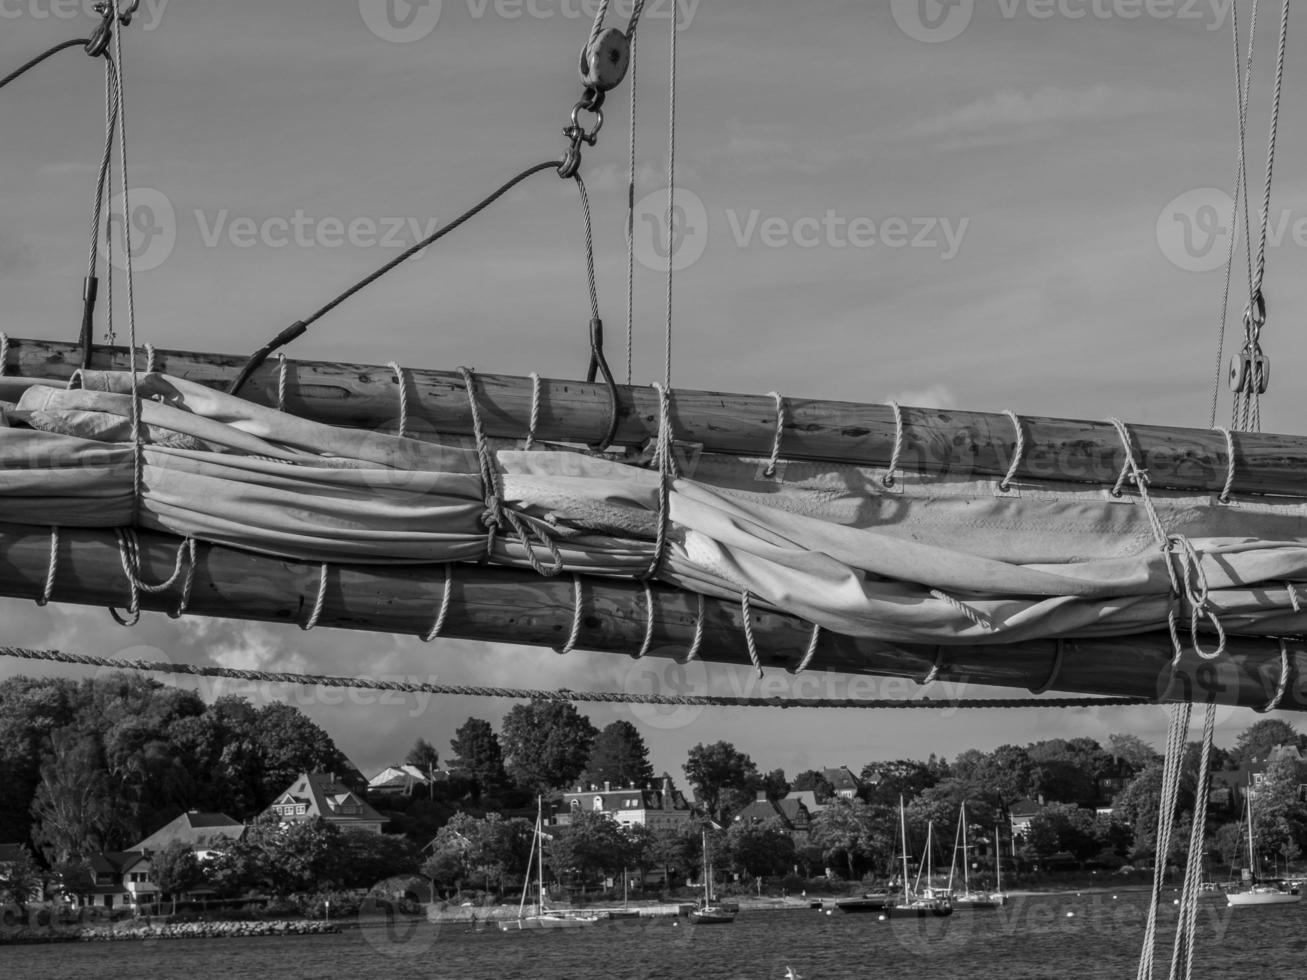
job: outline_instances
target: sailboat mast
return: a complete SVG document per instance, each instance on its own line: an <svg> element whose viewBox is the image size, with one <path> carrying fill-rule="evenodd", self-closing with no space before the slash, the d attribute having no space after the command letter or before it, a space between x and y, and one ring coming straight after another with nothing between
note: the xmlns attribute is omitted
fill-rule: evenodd
<svg viewBox="0 0 1307 980"><path fill-rule="evenodd" d="M1253 832L1253 824L1251 807L1252 787L1250 785L1246 794L1246 802L1248 830L1249 870L1251 876L1255 880L1257 876L1257 869L1254 849Z"/></svg>
<svg viewBox="0 0 1307 980"><path fill-rule="evenodd" d="M962 830L961 816L957 831L955 831L955 841L950 864L950 868L947 886L949 892L952 892L955 874L958 853ZM965 871L965 851L964 853L964 873Z"/></svg>
<svg viewBox="0 0 1307 980"><path fill-rule="evenodd" d="M905 903L908 901L908 876L909 870L908 863L905 814L903 797L901 795L900 800L900 815L902 846L903 880L903 895Z"/></svg>
<svg viewBox="0 0 1307 980"><path fill-rule="evenodd" d="M996 891L1001 893L1001 864L1002 860L1001 847L1001 841L999 825L995 824L995 844L994 848L996 877Z"/></svg>
<svg viewBox="0 0 1307 980"><path fill-rule="evenodd" d="M964 876L964 889L970 894L971 888L969 881L969 865L967 831L967 823L965 809L965 802L963 802L961 808L962 859Z"/></svg>
<svg viewBox="0 0 1307 980"><path fill-rule="evenodd" d="M539 912L543 914L545 907L545 888L543 878L543 820L542 797L538 796L538 803L536 827L536 833L538 857L538 904Z"/></svg>

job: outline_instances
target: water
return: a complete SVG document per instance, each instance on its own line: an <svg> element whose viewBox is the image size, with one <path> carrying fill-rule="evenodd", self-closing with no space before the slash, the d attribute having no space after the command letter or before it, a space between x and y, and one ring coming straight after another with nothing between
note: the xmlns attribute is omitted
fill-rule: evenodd
<svg viewBox="0 0 1307 980"><path fill-rule="evenodd" d="M790 967L806 980L883 977L941 980L1000 977L1004 980L1133 978L1143 932L1144 894L1040 896L988 913L956 913L946 920L877 920L877 916L811 911L742 912L734 925L693 927L664 920L612 924L564 933L499 933L465 925L364 925L335 936L75 944L0 948L0 976L8 980L63 980L74 977L121 976L184 980L348 977L354 980L409 978L610 980L631 978L781 980ZM1307 905L1231 910L1219 898L1204 902L1199 914L1199 942L1194 974L1207 980L1300 978L1307 974ZM1174 912L1164 905L1156 974L1167 975Z"/></svg>

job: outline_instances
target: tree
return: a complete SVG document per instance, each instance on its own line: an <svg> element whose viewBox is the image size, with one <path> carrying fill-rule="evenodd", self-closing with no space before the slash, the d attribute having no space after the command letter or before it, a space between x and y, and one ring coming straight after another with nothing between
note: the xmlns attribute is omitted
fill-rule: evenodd
<svg viewBox="0 0 1307 980"><path fill-rule="evenodd" d="M34 819L33 839L40 846L51 865L61 864L102 851L110 844L117 829L117 816L110 793L110 782L103 768L98 748L92 738L60 733L55 736L51 753L41 768L41 778L32 807Z"/></svg>
<svg viewBox="0 0 1307 980"><path fill-rule="evenodd" d="M411 765L430 776L438 769L439 754L435 747L424 739L418 738L404 760L404 764Z"/></svg>
<svg viewBox="0 0 1307 980"><path fill-rule="evenodd" d="M790 784L785 776L784 770L779 768L769 771L761 776L757 785L757 789L761 789L765 794L768 800L775 801L784 799L790 791Z"/></svg>
<svg viewBox="0 0 1307 980"><path fill-rule="evenodd" d="M726 845L730 861L735 869L752 878L785 874L795 865L796 850L793 838L776 820L763 823L734 823L728 831Z"/></svg>
<svg viewBox="0 0 1307 980"><path fill-rule="evenodd" d="M571 823L553 833L553 840L547 842L546 850L550 866L556 875L568 872L579 874L584 882L597 874L610 873L614 875L637 863L632 841L624 834L621 827L608 814L582 810L573 813Z"/></svg>
<svg viewBox="0 0 1307 980"><path fill-rule="evenodd" d="M730 743L720 741L709 745L699 744L690 750L687 761L683 768L699 802L709 817L724 825L729 814L753 800L752 788L758 779L757 767L748 755L740 752Z"/></svg>
<svg viewBox="0 0 1307 980"><path fill-rule="evenodd" d="M1041 812L1032 818L1026 837L1026 844L1038 858L1046 860L1061 852L1071 853L1081 865L1099 852L1104 842L1101 836L1094 811L1072 804L1054 803L1045 806Z"/></svg>
<svg viewBox="0 0 1307 980"><path fill-rule="evenodd" d="M258 710L252 737L262 763L262 787L265 806L300 774L307 772L329 772L346 775L352 768L329 735L295 707L273 702Z"/></svg>
<svg viewBox="0 0 1307 980"><path fill-rule="evenodd" d="M591 722L570 703L534 700L528 704L515 706L505 716L503 726L504 765L509 775L520 788L538 794L574 782L585 768L592 744L597 733Z"/></svg>
<svg viewBox="0 0 1307 980"><path fill-rule="evenodd" d="M900 759L896 760L870 763L862 768L861 779L865 787L864 795L868 803L897 807L900 797L910 800L927 788L936 784L940 778L938 772L926 763L915 760Z"/></svg>
<svg viewBox="0 0 1307 980"><path fill-rule="evenodd" d="M795 792L806 791L813 791L817 804L824 804L833 798L835 794L832 784L825 777L822 773L816 770L807 770L796 775L790 789ZM863 776L865 777L869 767L864 767Z"/></svg>
<svg viewBox="0 0 1307 980"><path fill-rule="evenodd" d="M850 879L858 878L861 870L867 870L892 855L895 825L893 813L887 808L854 800L839 799L834 801L813 817L810 833L810 843L821 849L822 857L827 866L843 864Z"/></svg>
<svg viewBox="0 0 1307 980"><path fill-rule="evenodd" d="M1126 769L1128 774L1132 776L1141 772L1151 764L1161 762L1162 758L1160 754L1136 735L1125 733L1117 733L1109 736L1107 750L1115 762Z"/></svg>
<svg viewBox="0 0 1307 980"><path fill-rule="evenodd" d="M588 781L597 784L608 782L615 786L644 786L653 781L654 775L648 756L648 749L638 730L628 721L618 720L605 727L594 738L585 767L585 775Z"/></svg>
<svg viewBox="0 0 1307 980"><path fill-rule="evenodd" d="M340 847L339 862L341 886L347 888L370 888L380 882L397 875L412 873L417 869L416 849L410 840L400 835L378 834L355 830L348 830L341 833L339 841Z"/></svg>
<svg viewBox="0 0 1307 980"><path fill-rule="evenodd" d="M478 797L492 796L503 790L508 780L505 770L501 745L489 722L478 718L471 717L457 729L450 745L455 757L451 762L451 769L475 782Z"/></svg>
<svg viewBox="0 0 1307 980"><path fill-rule="evenodd" d="M174 915L179 894L193 890L203 883L205 877L199 861L190 845L180 840L173 840L162 850L150 856L151 875L161 892L171 897Z"/></svg>
<svg viewBox="0 0 1307 980"><path fill-rule="evenodd" d="M1083 738L1074 740L1052 739L1030 745L1025 752L1031 761L1034 790L1047 800L1070 803L1085 807L1094 806L1099 802L1099 781L1108 774L1112 758L1092 739Z"/></svg>
<svg viewBox="0 0 1307 980"><path fill-rule="evenodd" d="M26 846L20 846L17 857L0 865L0 899L5 899L18 905L24 912L33 894L41 894L44 884L44 876Z"/></svg>
<svg viewBox="0 0 1307 980"><path fill-rule="evenodd" d="M1299 788L1304 780L1300 765L1289 757L1279 757L1269 764L1257 789L1252 811L1254 844L1259 858L1279 856L1290 861L1299 854L1307 840L1307 807L1302 803Z"/></svg>
<svg viewBox="0 0 1307 980"><path fill-rule="evenodd" d="M1292 725L1279 719L1267 718L1253 724L1238 736L1233 753L1236 764L1246 764L1255 756L1261 755L1271 748L1282 745L1301 747L1300 737Z"/></svg>

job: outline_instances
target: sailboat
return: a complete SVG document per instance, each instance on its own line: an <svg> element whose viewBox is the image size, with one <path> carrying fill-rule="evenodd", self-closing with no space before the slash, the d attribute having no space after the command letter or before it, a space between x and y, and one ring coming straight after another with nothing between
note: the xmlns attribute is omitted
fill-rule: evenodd
<svg viewBox="0 0 1307 980"><path fill-rule="evenodd" d="M948 883L948 890L952 908L966 910L983 910L997 908L1001 902L989 893L982 890L972 889L969 877L969 846L967 840L967 826L965 802L960 807L960 813ZM963 889L960 894L953 894L953 886L959 850L961 854Z"/></svg>
<svg viewBox="0 0 1307 980"><path fill-rule="evenodd" d="M906 821L903 798L900 796L900 823L902 871L902 896L898 900L887 903L884 907L885 917L930 916L941 917L951 915L952 907L947 898L927 897L910 889L908 883L909 874L907 848ZM929 843L925 860L929 861Z"/></svg>
<svg viewBox="0 0 1307 980"><path fill-rule="evenodd" d="M703 855L703 883L704 893L700 905L690 913L691 922L695 924L727 924L735 922L736 910L715 900L713 889L712 866L710 856L707 828L703 829L702 845Z"/></svg>
<svg viewBox="0 0 1307 980"><path fill-rule="evenodd" d="M547 929L569 929L589 927L605 921L607 917L601 914L573 912L564 910L551 910L547 908L543 874L543 843L544 839L542 799L538 797L537 814L528 866L527 880L524 884L517 918L498 922L500 930L506 932ZM530 885L530 873L533 866L536 870L537 899L533 905L527 907L526 900L527 892Z"/></svg>
<svg viewBox="0 0 1307 980"><path fill-rule="evenodd" d="M1258 864L1255 851L1252 814L1252 794L1250 786L1246 796L1247 839L1249 863L1247 872L1249 885L1244 890L1226 892L1228 907L1273 905L1297 903L1302 899L1298 888L1287 889L1277 884L1260 883L1256 875Z"/></svg>

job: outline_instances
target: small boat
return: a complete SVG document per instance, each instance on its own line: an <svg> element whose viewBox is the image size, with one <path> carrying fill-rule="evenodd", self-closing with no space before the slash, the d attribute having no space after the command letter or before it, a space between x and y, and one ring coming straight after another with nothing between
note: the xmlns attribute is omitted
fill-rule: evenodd
<svg viewBox="0 0 1307 980"><path fill-rule="evenodd" d="M834 905L841 911L847 913L856 913L883 912L887 906L893 902L893 896L886 894L864 894L863 896L846 898L835 901Z"/></svg>
<svg viewBox="0 0 1307 980"><path fill-rule="evenodd" d="M964 801L961 806L958 828L955 837L954 854L950 869L948 884L951 906L956 910L978 911L995 909L1005 902L985 891L972 888L969 878L969 867L966 811ZM953 894L952 890L959 849L962 855L963 889L961 893Z"/></svg>
<svg viewBox="0 0 1307 980"><path fill-rule="evenodd" d="M902 917L942 917L951 915L953 910L948 898L929 894L920 894L910 890L908 883L908 865L906 823L904 804L901 796L900 801L900 828L903 847L901 854L903 865L903 893L901 897L887 903L882 910L885 918ZM925 863L929 866L929 831Z"/></svg>
<svg viewBox="0 0 1307 980"><path fill-rule="evenodd" d="M546 896L543 880L543 818L542 799L538 797L537 819L528 862L528 873L517 918L498 921L499 929L504 932L540 930L564 930L591 927L609 919L608 913L582 912L547 909L545 901ZM537 867L537 900L528 912L526 904L526 895L530 882L530 871L533 864Z"/></svg>
<svg viewBox="0 0 1307 980"><path fill-rule="evenodd" d="M1257 864L1254 842L1252 811L1252 793L1248 791L1246 795L1247 805L1247 818L1249 865L1245 872L1248 877L1249 884L1245 889L1226 892L1227 907L1276 905L1297 903L1301 901L1300 889L1279 883L1259 881L1256 876Z"/></svg>
<svg viewBox="0 0 1307 980"><path fill-rule="evenodd" d="M707 832L706 826L703 831L703 868L704 896L699 906L690 913L690 921L695 925L729 924L734 922L738 909L737 905L716 901L713 892L712 872Z"/></svg>

